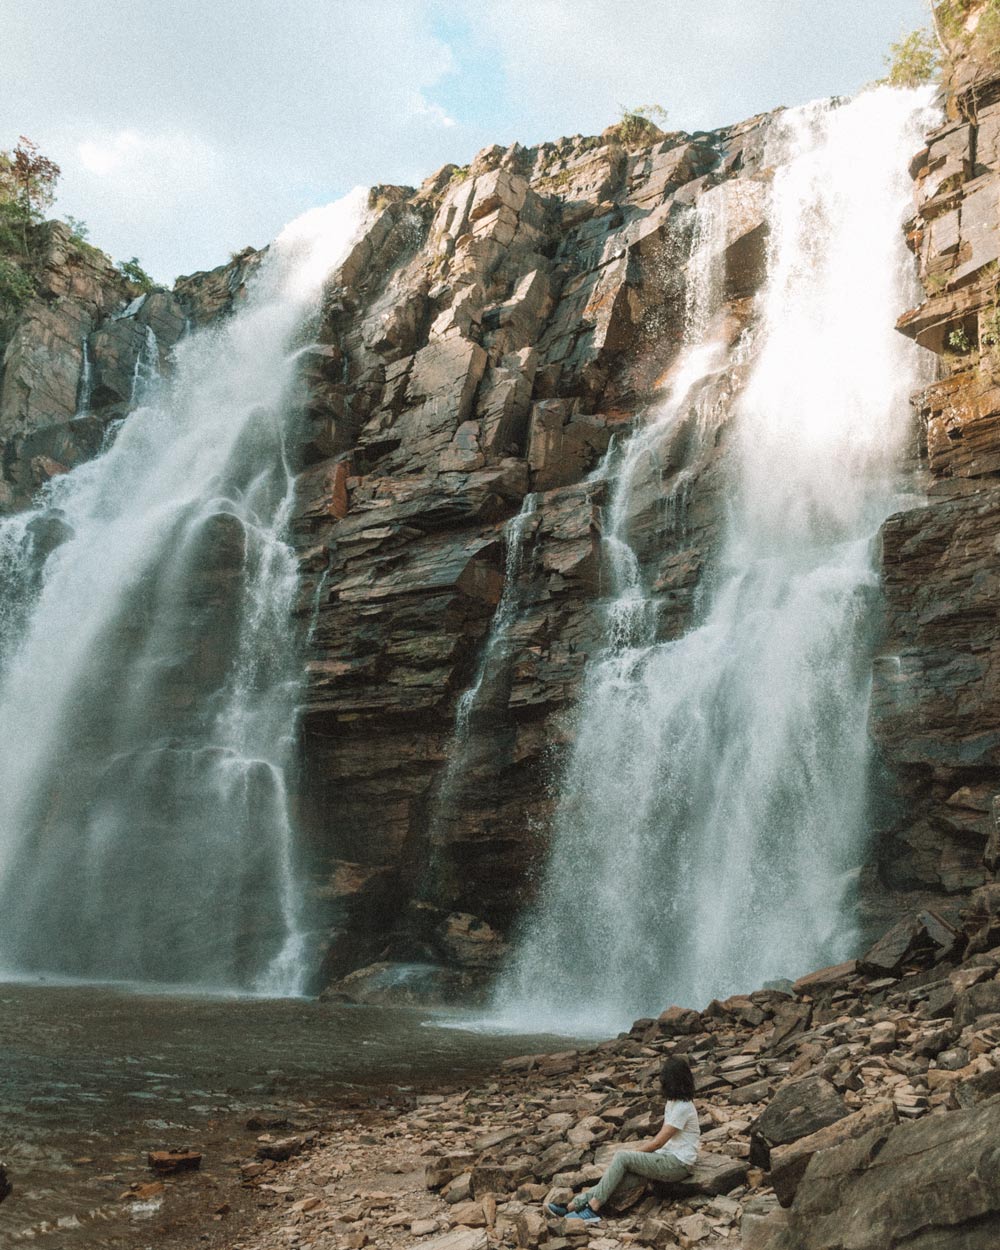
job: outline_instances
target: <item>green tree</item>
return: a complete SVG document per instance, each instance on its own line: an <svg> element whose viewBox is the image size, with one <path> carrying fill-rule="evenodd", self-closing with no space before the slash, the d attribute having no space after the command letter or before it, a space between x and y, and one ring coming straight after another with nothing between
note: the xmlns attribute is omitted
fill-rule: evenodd
<svg viewBox="0 0 1000 1250"><path fill-rule="evenodd" d="M896 43L890 44L888 54L883 58L889 72L884 81L895 87L910 88L935 80L940 64L938 50L934 37L924 28L912 32Z"/></svg>
<svg viewBox="0 0 1000 1250"><path fill-rule="evenodd" d="M66 224L70 229L75 239L81 241L86 241L89 236L89 228L85 222L71 215L66 215L64 220Z"/></svg>
<svg viewBox="0 0 1000 1250"><path fill-rule="evenodd" d="M137 257L133 256L130 260L117 264L118 271L131 283L142 291L147 292L153 288L154 284L153 280L142 267Z"/></svg>

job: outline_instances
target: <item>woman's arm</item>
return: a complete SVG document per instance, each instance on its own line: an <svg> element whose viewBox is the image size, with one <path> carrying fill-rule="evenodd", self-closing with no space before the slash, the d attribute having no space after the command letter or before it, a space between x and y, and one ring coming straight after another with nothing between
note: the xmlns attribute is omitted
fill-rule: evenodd
<svg viewBox="0 0 1000 1250"><path fill-rule="evenodd" d="M658 1133L652 1140L637 1147L637 1151L642 1152L651 1153L656 1151L666 1144L667 1141L678 1132L677 1128L671 1125L664 1124Z"/></svg>

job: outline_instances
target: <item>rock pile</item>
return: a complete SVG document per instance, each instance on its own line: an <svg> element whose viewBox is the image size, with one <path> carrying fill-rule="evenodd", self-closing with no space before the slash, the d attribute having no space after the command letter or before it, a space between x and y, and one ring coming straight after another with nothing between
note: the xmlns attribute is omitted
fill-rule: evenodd
<svg viewBox="0 0 1000 1250"><path fill-rule="evenodd" d="M897 1246L976 1250L1000 1243L1000 893L998 883L977 890L958 930L926 911L898 923L862 958L816 972L795 982L711 1003L701 1012L671 1006L655 1019L637 1020L628 1033L597 1045L506 1060L494 1081L479 1088L406 1097L375 1113L346 1116L328 1137L301 1138L279 1164L269 1141L260 1142L257 1159L242 1164L243 1179L278 1216L279 1240L271 1216L256 1240L240 1242L242 1250L278 1244L320 1250L421 1246L426 1250L480 1250L503 1246L551 1250L727 1246L736 1250L893 1250ZM685 1055L695 1071L704 1152L692 1178L676 1184L641 1184L617 1195L598 1227L549 1218L543 1206L597 1180L614 1151L656 1132L663 1111L654 1086L664 1056Z"/></svg>

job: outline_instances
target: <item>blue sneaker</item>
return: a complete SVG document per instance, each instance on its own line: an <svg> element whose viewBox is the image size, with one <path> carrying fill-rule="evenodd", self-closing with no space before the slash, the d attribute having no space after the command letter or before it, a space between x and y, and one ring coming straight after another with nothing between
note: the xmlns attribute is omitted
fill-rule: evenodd
<svg viewBox="0 0 1000 1250"><path fill-rule="evenodd" d="M578 1219L588 1223L593 1223L600 1222L601 1218L599 1214L592 1209L589 1204L577 1211L570 1211L565 1218L570 1219Z"/></svg>
<svg viewBox="0 0 1000 1250"><path fill-rule="evenodd" d="M564 1205L556 1203L548 1203L546 1206L547 1211L557 1217L563 1218L568 1214L569 1208Z"/></svg>

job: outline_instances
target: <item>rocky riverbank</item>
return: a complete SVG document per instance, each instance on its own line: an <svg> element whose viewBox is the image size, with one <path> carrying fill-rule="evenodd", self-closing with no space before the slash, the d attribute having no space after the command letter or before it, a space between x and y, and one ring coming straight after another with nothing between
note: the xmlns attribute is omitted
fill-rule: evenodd
<svg viewBox="0 0 1000 1250"><path fill-rule="evenodd" d="M886 1250L896 1247L985 1250L1000 1243L1000 961L1000 884L977 890L956 930L931 912L916 913L896 925L862 957L788 984L710 1003L702 1012L672 1007L611 1040L558 1053L510 1058L486 1082L420 1094L400 1092L380 1107L341 1109L328 1129L315 1133L263 1128L239 1172L260 1209L257 1228L231 1241L232 1250L352 1250L420 1247L424 1250L558 1250L726 1246L735 1250ZM662 1110L654 1094L658 1064L672 1053L686 1056L696 1072L704 1151L693 1179L672 1186L646 1184L620 1195L596 1228L547 1217L543 1205L595 1180L615 1148L653 1133Z"/></svg>

